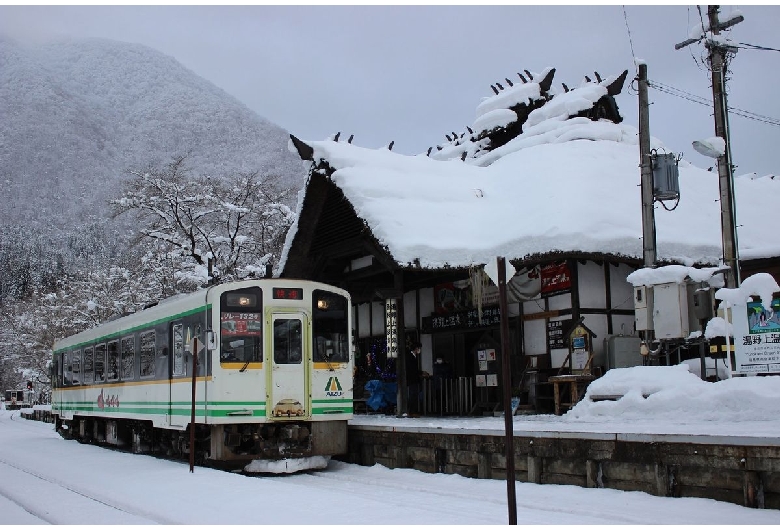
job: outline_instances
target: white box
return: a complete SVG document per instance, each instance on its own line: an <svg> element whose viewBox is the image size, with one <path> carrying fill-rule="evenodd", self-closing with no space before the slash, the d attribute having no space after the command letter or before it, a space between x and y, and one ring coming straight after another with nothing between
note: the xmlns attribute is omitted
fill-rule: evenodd
<svg viewBox="0 0 780 530"><path fill-rule="evenodd" d="M687 289L685 284L667 283L653 286L653 322L656 339L686 338L690 335L689 326Z"/></svg>

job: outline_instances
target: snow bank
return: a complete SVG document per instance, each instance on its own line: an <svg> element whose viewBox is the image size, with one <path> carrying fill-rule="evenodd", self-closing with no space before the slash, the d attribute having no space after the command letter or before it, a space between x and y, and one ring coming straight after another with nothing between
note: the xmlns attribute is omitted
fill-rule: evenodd
<svg viewBox="0 0 780 530"><path fill-rule="evenodd" d="M591 421L598 419L613 418L684 422L689 417L691 422L708 421L732 422L751 421L776 421L778 416L777 408L780 397L780 376L731 378L713 383L703 381L690 371L687 364L668 367L660 366L644 366L611 370L589 385L584 399L567 413L566 417L572 421ZM623 396L614 401L592 401L592 397L618 395Z"/></svg>

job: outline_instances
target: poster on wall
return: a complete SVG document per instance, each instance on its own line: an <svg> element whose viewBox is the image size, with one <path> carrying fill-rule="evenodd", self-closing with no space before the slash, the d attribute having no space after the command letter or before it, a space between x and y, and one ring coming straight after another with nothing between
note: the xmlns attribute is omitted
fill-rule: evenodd
<svg viewBox="0 0 780 530"><path fill-rule="evenodd" d="M742 311L740 306L734 307L732 311L735 359L735 372L740 374L761 373L780 373L780 299L773 299L770 305L770 309L766 309L761 302L748 302L746 311Z"/></svg>
<svg viewBox="0 0 780 530"><path fill-rule="evenodd" d="M571 292L571 274L567 261L562 261L545 265L541 267L541 296L545 297L560 294Z"/></svg>

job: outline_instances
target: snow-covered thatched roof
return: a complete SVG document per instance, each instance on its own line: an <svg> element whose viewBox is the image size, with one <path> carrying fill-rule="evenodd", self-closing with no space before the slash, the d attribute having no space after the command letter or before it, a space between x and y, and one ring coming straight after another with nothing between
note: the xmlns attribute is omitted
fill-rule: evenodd
<svg viewBox="0 0 780 530"><path fill-rule="evenodd" d="M341 141L307 141L314 167L312 178L329 178L340 189L371 233L401 267L417 262L422 268L459 267L485 263L499 255L515 260L551 253L589 253L643 259L638 136L635 126L576 116L606 94L603 84L593 82L557 95L528 115L521 134L490 152L443 160L424 155L405 156L386 149L366 149ZM682 160L679 164L680 204L655 205L658 259L686 264L717 264L722 255L718 175ZM780 257L780 243L766 228L780 192L780 183L768 178L736 178L735 188L740 258ZM289 233L283 261L295 235L297 224ZM661 142L653 138L652 148L665 153Z"/></svg>

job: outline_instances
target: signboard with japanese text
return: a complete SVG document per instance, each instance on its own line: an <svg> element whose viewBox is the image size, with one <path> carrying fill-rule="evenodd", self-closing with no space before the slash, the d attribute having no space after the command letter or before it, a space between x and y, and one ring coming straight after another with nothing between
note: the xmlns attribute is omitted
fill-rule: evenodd
<svg viewBox="0 0 780 530"><path fill-rule="evenodd" d="M221 331L223 336L232 336L236 335L247 336L260 336L262 333L262 313L256 313L222 312L220 317L221 323Z"/></svg>
<svg viewBox="0 0 780 530"><path fill-rule="evenodd" d="M780 299L773 299L769 311L759 302L748 302L746 311L742 311L740 307L734 307L732 311L733 319L735 362L735 372L740 374L759 373L780 373Z"/></svg>
<svg viewBox="0 0 780 530"><path fill-rule="evenodd" d="M482 312L482 318L480 322L477 308L449 314L437 315L423 318L423 330L426 332L432 332L446 330L469 329L494 326L500 325L500 311L498 306L491 307L483 307Z"/></svg>
<svg viewBox="0 0 780 530"><path fill-rule="evenodd" d="M394 299L387 299L385 302L385 321L386 329L387 351L387 358L398 358L398 328L397 305L397 301Z"/></svg>
<svg viewBox="0 0 780 530"><path fill-rule="evenodd" d="M546 326L547 334L547 340L549 349L563 349L567 348L566 337L564 336L564 332L571 327L572 319L566 319L562 320L552 320L548 321Z"/></svg>
<svg viewBox="0 0 780 530"><path fill-rule="evenodd" d="M572 285L571 274L567 261L562 261L548 264L541 267L541 296L543 297L570 292Z"/></svg>

